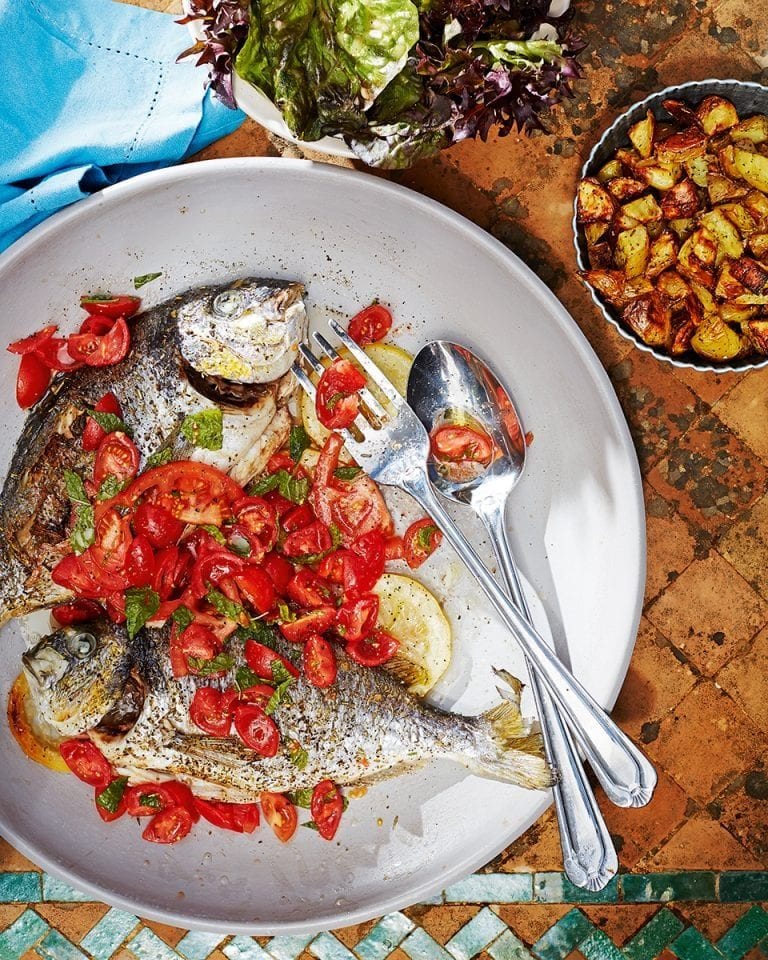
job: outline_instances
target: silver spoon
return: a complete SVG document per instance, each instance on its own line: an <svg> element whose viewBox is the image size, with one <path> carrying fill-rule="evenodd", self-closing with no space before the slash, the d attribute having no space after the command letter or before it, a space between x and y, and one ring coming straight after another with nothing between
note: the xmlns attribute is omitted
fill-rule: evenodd
<svg viewBox="0 0 768 960"><path fill-rule="evenodd" d="M531 617L506 531L505 510L508 497L523 473L526 449L524 429L509 394L485 364L467 349L446 341L434 341L423 347L413 362L408 384L408 402L429 433L444 420L447 412L452 410L472 420L491 437L501 452L488 467L469 468L460 473L439 471L430 463L430 479L444 497L471 506L485 525L510 598L531 623ZM558 712L556 704L529 664L531 687L538 710L548 760L560 775L553 789L566 874L575 885L592 890L602 889L618 871L616 852L568 730Z"/></svg>

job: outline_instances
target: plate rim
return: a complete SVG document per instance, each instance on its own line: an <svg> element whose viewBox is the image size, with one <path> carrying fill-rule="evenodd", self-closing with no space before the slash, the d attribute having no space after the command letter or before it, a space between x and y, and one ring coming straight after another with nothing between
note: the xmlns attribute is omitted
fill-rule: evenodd
<svg viewBox="0 0 768 960"><path fill-rule="evenodd" d="M215 178L218 172L255 173L301 172L319 180L356 180L362 188L401 199L467 236L483 255L497 258L516 279L529 287L548 305L564 335L589 371L613 424L632 477L626 499L633 502L636 524L640 532L634 609L630 621L633 625L618 675L605 699L606 709L611 711L624 682L636 641L644 597L647 546L642 478L636 452L626 421L606 371L584 333L554 293L515 253L465 216L444 205L409 188L360 171L302 159L239 157L202 160L147 172L108 187L60 211L33 228L0 254L0 280L13 263L39 244L77 220L89 217L90 211L145 191L202 176ZM0 808L0 830L13 846L48 873L112 906L185 929L221 933L223 923L229 928L224 934L269 935L309 935L377 918L430 898L480 868L529 828L552 803L551 794L544 794L521 829L504 838L495 854L469 855L439 879L415 884L405 898L401 895L384 896L375 908L331 909L323 918L306 921L250 922L217 921L159 908L105 888L60 865L43 850L6 825Z"/></svg>

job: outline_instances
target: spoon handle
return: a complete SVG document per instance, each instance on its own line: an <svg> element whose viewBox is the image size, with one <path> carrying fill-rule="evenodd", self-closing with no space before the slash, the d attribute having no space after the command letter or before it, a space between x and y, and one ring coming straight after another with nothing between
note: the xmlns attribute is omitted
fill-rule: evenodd
<svg viewBox="0 0 768 960"><path fill-rule="evenodd" d="M657 779L653 766L642 753L608 716L602 708L568 670L537 632L524 618L488 571L472 546L443 507L432 487L425 467L407 472L399 482L400 487L410 493L432 518L474 577L503 621L516 638L560 707L610 800L620 806L643 806L650 801Z"/></svg>
<svg viewBox="0 0 768 960"><path fill-rule="evenodd" d="M526 657L530 675L530 684L540 719L547 758L558 774L558 780L552 788L559 825L564 868L567 876L575 885L593 891L603 889L618 870L617 854L592 790L588 782L571 735L560 716L556 704ZM480 512L511 599L525 616L529 623L533 623L506 531L503 503L494 501Z"/></svg>

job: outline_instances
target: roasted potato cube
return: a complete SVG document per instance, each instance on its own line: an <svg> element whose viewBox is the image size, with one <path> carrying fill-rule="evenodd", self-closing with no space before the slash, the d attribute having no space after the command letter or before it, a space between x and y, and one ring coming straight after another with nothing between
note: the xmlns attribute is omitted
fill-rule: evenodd
<svg viewBox="0 0 768 960"><path fill-rule="evenodd" d="M707 147L707 138L703 131L695 127L690 127L682 131L673 134L657 144L656 157L663 163L682 163L704 154Z"/></svg>
<svg viewBox="0 0 768 960"><path fill-rule="evenodd" d="M762 293L768 285L768 269L757 261L747 256L743 256L731 264L731 270L733 274L746 288L755 293Z"/></svg>
<svg viewBox="0 0 768 960"><path fill-rule="evenodd" d="M718 313L718 306L709 290L704 286L694 280L691 283L693 297L701 304L703 314Z"/></svg>
<svg viewBox="0 0 768 960"><path fill-rule="evenodd" d="M745 325L745 332L748 339L756 351L764 355L768 354L768 319L758 319L748 321Z"/></svg>
<svg viewBox="0 0 768 960"><path fill-rule="evenodd" d="M693 217L698 210L700 205L699 195L696 187L692 180L684 179L667 191L662 198L661 209L663 217L668 220L686 219Z"/></svg>
<svg viewBox="0 0 768 960"><path fill-rule="evenodd" d="M662 104L665 110L676 120L683 126L689 126L698 124L698 119L694 110L682 101L671 99L666 99Z"/></svg>
<svg viewBox="0 0 768 960"><path fill-rule="evenodd" d="M633 278L641 276L644 272L649 259L650 243L647 230L644 226L640 225L618 233L615 257L617 266L623 267L627 278Z"/></svg>
<svg viewBox="0 0 768 960"><path fill-rule="evenodd" d="M752 305L757 306L764 306L768 305L768 294L762 293L757 293L747 292L749 293L742 294L735 298L733 302L738 305L744 305L748 306Z"/></svg>
<svg viewBox="0 0 768 960"><path fill-rule="evenodd" d="M645 276L641 276L627 281L625 288L625 294L627 301L634 299L652 292L654 289L654 285L650 279Z"/></svg>
<svg viewBox="0 0 768 960"><path fill-rule="evenodd" d="M696 113L699 123L707 135L712 136L734 127L739 122L738 114L733 103L726 99L718 96L708 96L697 106Z"/></svg>
<svg viewBox="0 0 768 960"><path fill-rule="evenodd" d="M672 269L669 269L660 274L657 278L656 283L656 287L661 294L673 305L680 303L690 294L691 288L679 273Z"/></svg>
<svg viewBox="0 0 768 960"><path fill-rule="evenodd" d="M719 314L724 321L730 323L744 323L755 316L760 308L756 306L741 306L729 303L720 304L719 310Z"/></svg>
<svg viewBox="0 0 768 960"><path fill-rule="evenodd" d="M693 249L695 255L705 266L710 266L715 264L717 257L717 243L714 236L703 226L692 235L694 244Z"/></svg>
<svg viewBox="0 0 768 960"><path fill-rule="evenodd" d="M748 243L749 249L754 256L761 260L768 260L768 233L751 234Z"/></svg>
<svg viewBox="0 0 768 960"><path fill-rule="evenodd" d="M724 255L733 258L739 258L744 253L744 244L735 226L718 208L705 213L700 216L700 221L711 235L715 238Z"/></svg>
<svg viewBox="0 0 768 960"><path fill-rule="evenodd" d="M627 279L623 271L604 269L594 269L581 272L580 276L611 304L617 307L623 307L629 298L625 294Z"/></svg>
<svg viewBox="0 0 768 960"><path fill-rule="evenodd" d="M604 221L597 221L584 226L584 234L588 245L590 246L601 240L609 230L610 224Z"/></svg>
<svg viewBox="0 0 768 960"><path fill-rule="evenodd" d="M682 313L680 317L675 319L673 328L672 339L669 347L670 353L674 356L678 356L687 352L691 349L691 339L697 328L697 322L685 313Z"/></svg>
<svg viewBox="0 0 768 960"><path fill-rule="evenodd" d="M617 177L606 183L606 187L613 197L620 201L637 196L643 193L647 188L647 184L643 181L629 177Z"/></svg>
<svg viewBox="0 0 768 960"><path fill-rule="evenodd" d="M616 203L607 191L593 178L586 178L579 181L577 196L577 219L582 223L591 223L597 221L606 221L612 218L616 209Z"/></svg>
<svg viewBox="0 0 768 960"><path fill-rule="evenodd" d="M744 119L731 129L730 136L733 141L744 140L749 140L756 144L761 144L768 141L768 116L762 115L754 115L754 116Z"/></svg>
<svg viewBox="0 0 768 960"><path fill-rule="evenodd" d="M588 256L591 269L609 269L613 264L613 249L611 245L608 241L604 240L588 246Z"/></svg>
<svg viewBox="0 0 768 960"><path fill-rule="evenodd" d="M661 191L668 190L678 182L683 174L683 165L676 163L661 163L653 157L636 164L634 171L635 176L644 179L649 186Z"/></svg>
<svg viewBox="0 0 768 960"><path fill-rule="evenodd" d="M699 187L706 188L708 181L711 159L705 154L685 162L685 168L691 180Z"/></svg>
<svg viewBox="0 0 768 960"><path fill-rule="evenodd" d="M737 228L743 236L748 236L756 229L756 221L750 212L744 205L736 203L728 203L726 204L721 204L719 208L725 215Z"/></svg>
<svg viewBox="0 0 768 960"><path fill-rule="evenodd" d="M615 159L631 171L634 171L641 158L637 152L633 149L619 148L616 152Z"/></svg>
<svg viewBox="0 0 768 960"><path fill-rule="evenodd" d="M695 249L700 231L695 231L685 241L679 250L677 269L683 276L704 286L711 289L714 285L714 272L711 266L705 264L696 256Z"/></svg>
<svg viewBox="0 0 768 960"><path fill-rule="evenodd" d="M739 356L745 348L745 342L741 335L715 315L705 316L703 321L696 329L691 339L691 347L700 355L708 359L719 361L731 360Z"/></svg>
<svg viewBox="0 0 768 960"><path fill-rule="evenodd" d="M627 304L622 313L623 320L640 338L643 342L651 346L665 347L670 343L672 332L672 315L670 309L659 295L654 292L640 297Z"/></svg>
<svg viewBox="0 0 768 960"><path fill-rule="evenodd" d="M656 126L656 122L653 113L649 110L646 114L645 118L632 126L628 132L629 139L641 157L646 158L650 157L653 149L654 137Z"/></svg>
<svg viewBox="0 0 768 960"><path fill-rule="evenodd" d="M733 179L737 179L741 177L735 163L735 146L731 144L717 151L718 159L722 172L729 177Z"/></svg>
<svg viewBox="0 0 768 960"><path fill-rule="evenodd" d="M615 178L623 176L624 171L622 163L618 159L613 159L605 164L598 172L597 178L600 183L604 184Z"/></svg>
<svg viewBox="0 0 768 960"><path fill-rule="evenodd" d="M764 194L768 194L768 157L758 153L752 153L737 145L734 149L734 165L740 177L750 185Z"/></svg>
<svg viewBox="0 0 768 960"><path fill-rule="evenodd" d="M768 218L768 198L762 193L754 189L748 193L744 200L744 204L753 216L759 221L763 218Z"/></svg>
<svg viewBox="0 0 768 960"><path fill-rule="evenodd" d="M646 276L653 277L674 266L677 260L678 244L673 234L667 230L651 243L649 260L645 272Z"/></svg>
<svg viewBox="0 0 768 960"><path fill-rule="evenodd" d="M736 199L744 197L747 193L747 189L745 185L722 175L710 173L707 186L709 198L712 204L718 204L724 201Z"/></svg>
<svg viewBox="0 0 768 960"><path fill-rule="evenodd" d="M613 220L613 227L615 232L618 232L631 229L639 225L639 222L634 218L630 216L621 208L620 208Z"/></svg>
<svg viewBox="0 0 768 960"><path fill-rule="evenodd" d="M733 272L733 264L737 261L725 260L720 268L714 292L716 296L725 300L732 300L742 294L746 293L747 290L741 281Z"/></svg>
<svg viewBox="0 0 768 960"><path fill-rule="evenodd" d="M652 194L647 194L622 205L622 212L640 223L648 223L654 221L662 220L662 212L655 198Z"/></svg>
<svg viewBox="0 0 768 960"><path fill-rule="evenodd" d="M697 222L691 218L677 218L670 221L669 224L670 228L675 232L680 239L686 239L694 231Z"/></svg>

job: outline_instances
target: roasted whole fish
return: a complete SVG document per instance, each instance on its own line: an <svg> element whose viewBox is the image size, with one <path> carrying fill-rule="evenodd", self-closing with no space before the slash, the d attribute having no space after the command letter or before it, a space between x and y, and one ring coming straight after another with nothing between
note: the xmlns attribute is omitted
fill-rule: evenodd
<svg viewBox="0 0 768 960"><path fill-rule="evenodd" d="M83 451L80 440L89 410L108 391L116 394L139 449L147 456L169 448L174 457L200 460L226 470L241 485L262 472L270 456L286 442L292 421L288 407L295 390L289 370L299 342L305 337L307 322L300 283L249 278L218 286L200 288L176 297L136 317L132 322L132 348L125 361L110 367L85 367L55 379L47 396L31 411L18 441L0 497L0 622L67 599L71 594L51 581L50 571L69 548L67 541L72 509L65 489L64 471L68 469L90 476L95 454ZM215 406L223 410L223 446L219 451L188 446L179 433L185 416Z"/></svg>
<svg viewBox="0 0 768 960"><path fill-rule="evenodd" d="M38 737L53 740L88 735L120 775L128 776L131 783L172 779L187 783L198 797L235 802L253 802L261 791L284 792L310 787L327 778L341 786L378 780L416 768L435 758L448 758L480 776L533 788L546 788L553 780L542 754L541 738L519 712L520 683L508 674L498 672L506 687L498 690L504 699L494 708L475 718L438 711L407 692L402 683L381 669L358 666L338 651L339 672L333 689L317 689L300 676L292 684L273 715L285 747L273 757L262 757L234 735L217 738L200 732L190 720L189 705L198 686L232 687L235 676L173 678L168 660L168 629L144 630L130 643L123 628L102 622L57 630L22 656L30 694L25 710ZM295 743L307 752L306 765L300 770L291 759L289 744ZM275 651L290 659L297 649L274 636ZM230 651L237 655L239 641L233 640Z"/></svg>

